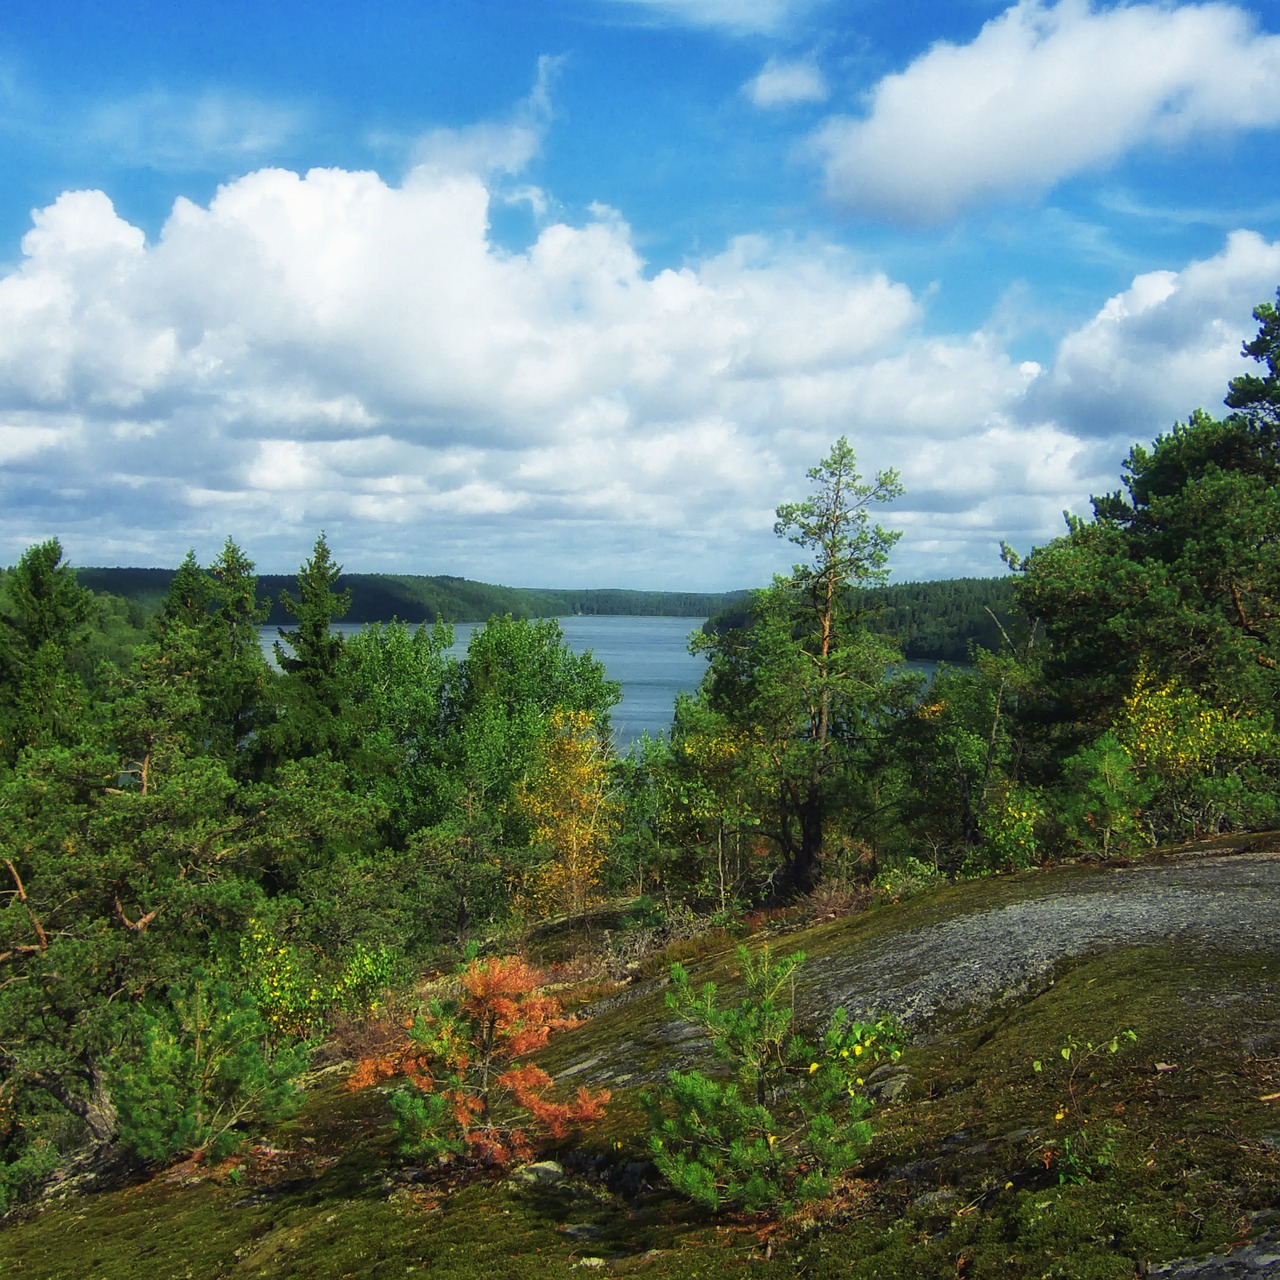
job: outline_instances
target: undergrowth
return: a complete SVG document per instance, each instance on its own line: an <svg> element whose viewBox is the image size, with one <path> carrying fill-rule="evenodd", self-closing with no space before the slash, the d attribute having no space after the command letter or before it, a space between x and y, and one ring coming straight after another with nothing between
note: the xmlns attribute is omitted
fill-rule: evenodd
<svg viewBox="0 0 1280 1280"><path fill-rule="evenodd" d="M664 991L650 983L552 1040L536 1061L570 1085L612 1088L615 1097L602 1123L547 1150L566 1176L532 1184L401 1156L380 1090L346 1093L337 1070L310 1080L300 1114L221 1164L175 1166L109 1192L71 1198L0 1232L0 1274L44 1280L125 1280L141 1274L207 1280L223 1277L473 1276L570 1277L588 1257L607 1275L813 1277L852 1280L1059 1276L1074 1280L1120 1280L1159 1260L1223 1249L1274 1223L1267 1215L1280 1200L1280 959L1262 954L1188 950L1173 944L1115 951L1075 963L1037 997L932 1029L865 1082L876 1094L875 1135L859 1169L783 1223L740 1210L715 1216L664 1187L648 1157L639 1093L674 1067L713 1063L663 1008ZM826 923L793 936L817 972L824 958L903 928L1024 895L1026 882L1011 880L956 887L863 917ZM731 937L685 959L693 982L714 981L726 1000L741 992ZM1136 1038L1127 1052L1089 1054L1068 1087L1061 1047L1103 1045L1130 1029ZM1083 1131L1106 1146L1064 1179L1063 1138ZM797 975L797 1002L805 997L804 971Z"/></svg>

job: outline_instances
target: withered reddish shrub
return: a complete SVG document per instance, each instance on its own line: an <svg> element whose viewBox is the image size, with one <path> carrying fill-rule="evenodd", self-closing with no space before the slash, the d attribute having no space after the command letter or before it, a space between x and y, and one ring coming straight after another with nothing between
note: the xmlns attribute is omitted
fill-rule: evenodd
<svg viewBox="0 0 1280 1280"><path fill-rule="evenodd" d="M543 992L545 976L518 956L471 961L460 974L455 998L434 1000L386 1051L361 1059L347 1084L355 1090L401 1075L410 1085L391 1096L391 1105L405 1150L443 1160L465 1158L492 1165L529 1159L546 1139L559 1139L602 1115L610 1093L579 1088L573 1100L556 1100L552 1077L533 1063L515 1061L544 1046L553 1031L576 1025L578 1020L564 1015L559 1001Z"/></svg>

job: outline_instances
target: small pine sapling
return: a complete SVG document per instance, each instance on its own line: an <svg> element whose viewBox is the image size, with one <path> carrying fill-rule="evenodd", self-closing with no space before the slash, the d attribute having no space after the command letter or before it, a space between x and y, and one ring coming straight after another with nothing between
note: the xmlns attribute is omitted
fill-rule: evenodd
<svg viewBox="0 0 1280 1280"><path fill-rule="evenodd" d="M773 962L766 946L755 958L743 947L738 952L746 993L737 1006L721 1006L714 982L695 990L682 966L674 965L667 1007L710 1033L717 1058L734 1064L736 1080L722 1082L697 1071L670 1073L666 1088L644 1100L650 1117L650 1148L657 1168L674 1188L704 1207L788 1212L831 1192L833 1178L856 1164L871 1141L872 1129L865 1117L872 1104L864 1089L864 1073L880 1059L901 1057L900 1036L891 1018L865 1023L853 1021L840 1009L816 1045L797 1032L794 1017L794 974L805 959L800 952Z"/></svg>
<svg viewBox="0 0 1280 1280"><path fill-rule="evenodd" d="M170 988L168 1005L143 1011L140 1050L117 1070L113 1083L121 1136L127 1146L146 1159L160 1161L197 1150L216 1157L232 1150L242 1138L242 1126L261 1126L278 1121L295 1110L301 1097L296 1082L307 1067L306 1045L276 1046L249 993L236 993L226 981L197 971L189 982Z"/></svg>
<svg viewBox="0 0 1280 1280"><path fill-rule="evenodd" d="M440 1160L468 1159L492 1166L530 1158L542 1141L559 1139L602 1115L610 1092L580 1089L571 1101L557 1101L551 1076L534 1064L515 1060L544 1046L553 1031L577 1025L577 1019L563 1016L560 1002L543 992L544 976L517 956L470 961L458 976L459 993L452 999L434 1001L407 1029L407 1034L386 1053L360 1061L347 1086L355 1090L393 1076L404 1075L411 1085L392 1095L391 1105L405 1150Z"/></svg>

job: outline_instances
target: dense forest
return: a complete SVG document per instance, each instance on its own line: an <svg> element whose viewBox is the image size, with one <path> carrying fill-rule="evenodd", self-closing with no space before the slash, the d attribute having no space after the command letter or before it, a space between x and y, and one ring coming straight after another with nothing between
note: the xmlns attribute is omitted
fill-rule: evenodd
<svg viewBox="0 0 1280 1280"><path fill-rule="evenodd" d="M524 589L474 582L460 577L351 573L342 575L335 586L350 599L344 621L355 623L398 621L409 623L482 622L492 616L547 617L583 615L705 617L746 596L747 592L705 593L611 589ZM77 581L95 592L121 597L147 615L162 607L176 571L167 569L112 568L79 568ZM293 584L290 576L262 574L258 578L258 592L270 605L263 622L279 627L290 620L280 596Z"/></svg>
<svg viewBox="0 0 1280 1280"><path fill-rule="evenodd" d="M1013 578L966 578L850 588L847 605L869 632L892 639L906 659L966 662L974 645L987 651L999 648L1005 629L1013 625ZM753 615L750 596L734 601L709 618L706 629L712 635L748 626Z"/></svg>
<svg viewBox="0 0 1280 1280"><path fill-rule="evenodd" d="M701 690L676 703L670 736L615 755L608 728L618 690L595 659L569 650L554 620L529 620L514 596L453 659L449 626L372 625L349 639L333 628L354 602L323 534L289 586L272 598L233 539L208 566L187 557L147 613L137 599L95 596L65 563L56 539L28 549L0 585L0 1208L18 1202L76 1152L109 1150L152 1161L225 1149L291 1107L309 1055L334 1027L368 1020L427 966L468 963L461 1003L422 1015L408 1044L393 1027L371 1073L416 1074L417 1089L396 1094L400 1132L433 1158L499 1162L524 1146L499 1132L488 1067L535 1045L556 1016L515 954L532 926L623 904L657 929L676 919L723 926L764 905L820 894L988 875L1053 859L1107 856L1276 821L1280 800L1275 725L1280 679L1280 313L1264 304L1248 354L1261 368L1232 380L1221 420L1199 412L1127 458L1121 484L1046 546L1008 555L1011 582L886 587L895 534L872 520L902 489L892 470L864 479L844 438L809 473L810 497L779 507L777 527L803 561L696 642L709 661ZM809 1154L795 1158L784 1193L798 1195L821 1163L857 1159L851 1130L835 1132L825 1107L859 1098L849 1056L894 1051L892 1027L840 1027L804 1070L835 1090L805 1122ZM775 1140L746 1099L695 1078L660 1144L695 1144L678 1119L706 1106L754 1132L751 1159L776 1170ZM600 1098L553 1104L532 1068L508 1067L509 1103L554 1134L597 1113ZM902 669L901 642L952 654L951 634L980 640L929 685ZM704 1198L735 1171L709 1173L706 1154L666 1161L673 1184ZM765 1022L736 1023L677 979L676 995L726 1042ZM788 977L767 957L747 976L764 1010ZM258 628L277 606L286 620L272 667L259 649ZM784 1192L745 1173L743 1204ZM769 1060L744 1077L766 1102ZM606 601L565 595L566 613ZM467 1081L483 1060L484 1092Z"/></svg>

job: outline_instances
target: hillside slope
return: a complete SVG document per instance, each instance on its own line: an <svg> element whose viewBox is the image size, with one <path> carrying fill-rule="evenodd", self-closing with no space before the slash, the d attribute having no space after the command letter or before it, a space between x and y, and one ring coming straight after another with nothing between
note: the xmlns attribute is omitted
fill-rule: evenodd
<svg viewBox="0 0 1280 1280"><path fill-rule="evenodd" d="M394 1152L377 1093L343 1094L340 1069L318 1076L304 1113L242 1159L213 1172L186 1165L108 1192L76 1196L0 1233L0 1274L17 1277L382 1276L566 1276L583 1266L599 1274L891 1277L1093 1277L1266 1275L1280 1180L1280 845L1261 840L1235 850L1120 867L1078 867L974 882L770 940L777 951L806 951L796 1002L810 1013L896 1011L913 1030L904 1060L869 1080L880 1097L872 1157L839 1198L779 1232L765 1221L710 1220L651 1182L644 1160L635 1092L674 1066L707 1058L703 1036L665 1012L661 977L650 977L597 1004L592 1020L554 1041L542 1060L572 1083L608 1083L616 1093L610 1119L579 1150L560 1152L569 1177L450 1182L447 1173L406 1167ZM733 983L733 948L728 942L693 964L695 978ZM1138 1035L1131 1053L1060 1056L1062 1045L1102 1042L1127 1029ZM1062 1163L1063 1135L1094 1151L1083 1170ZM1162 1263L1236 1246L1230 1255L1160 1270Z"/></svg>
<svg viewBox="0 0 1280 1280"><path fill-rule="evenodd" d="M551 617L580 614L601 615L704 617L745 596L745 591L710 593L616 589L551 589L521 588L478 582L449 575L402 575L352 572L339 576L334 589L350 593L350 606L342 620L352 623L385 622L394 618L404 622L483 622L492 616ZM161 607L175 573L171 568L77 568L77 581L91 590L121 596L150 613ZM296 575L260 574L257 580L258 601L271 603L267 624L289 626L293 620L281 603L281 592L297 593Z"/></svg>

